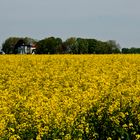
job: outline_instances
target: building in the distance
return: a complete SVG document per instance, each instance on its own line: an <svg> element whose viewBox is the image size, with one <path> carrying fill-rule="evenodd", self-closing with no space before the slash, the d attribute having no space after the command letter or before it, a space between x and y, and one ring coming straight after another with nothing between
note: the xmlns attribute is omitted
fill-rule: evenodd
<svg viewBox="0 0 140 140"><path fill-rule="evenodd" d="M20 54L35 54L36 50L36 46L33 44L31 44L27 45L23 44L20 46L18 46L18 50L17 53Z"/></svg>

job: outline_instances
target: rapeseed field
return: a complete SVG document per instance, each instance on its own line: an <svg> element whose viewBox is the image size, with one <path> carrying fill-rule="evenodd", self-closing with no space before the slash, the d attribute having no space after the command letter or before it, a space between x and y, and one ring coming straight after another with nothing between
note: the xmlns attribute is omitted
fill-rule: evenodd
<svg viewBox="0 0 140 140"><path fill-rule="evenodd" d="M117 140L123 139L128 140L140 140L140 55L1 55L0 58L0 140L31 140L35 139L38 140Z"/></svg>

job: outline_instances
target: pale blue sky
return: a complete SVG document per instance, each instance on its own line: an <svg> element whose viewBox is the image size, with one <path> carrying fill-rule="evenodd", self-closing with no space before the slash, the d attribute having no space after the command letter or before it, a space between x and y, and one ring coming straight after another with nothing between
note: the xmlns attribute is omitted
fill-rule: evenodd
<svg viewBox="0 0 140 140"><path fill-rule="evenodd" d="M110 40L115 40L120 43L121 47L140 47L140 0L0 0L0 46L7 38L11 36L24 37L31 37L37 39L42 39L46 37L52 36L59 37L65 40L66 39L73 36L74 37L96 38L96 39L105 41Z"/></svg>

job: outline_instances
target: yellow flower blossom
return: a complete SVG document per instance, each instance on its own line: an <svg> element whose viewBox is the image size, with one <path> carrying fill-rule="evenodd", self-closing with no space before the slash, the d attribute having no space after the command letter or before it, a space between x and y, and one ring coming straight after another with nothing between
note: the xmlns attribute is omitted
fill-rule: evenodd
<svg viewBox="0 0 140 140"><path fill-rule="evenodd" d="M9 139L13 140L22 139L58 139L69 140L73 139L77 140L88 139L122 139L120 138L129 139L140 139L139 129L140 127L140 55L1 55L0 58L1 65L0 66L0 139Z"/></svg>

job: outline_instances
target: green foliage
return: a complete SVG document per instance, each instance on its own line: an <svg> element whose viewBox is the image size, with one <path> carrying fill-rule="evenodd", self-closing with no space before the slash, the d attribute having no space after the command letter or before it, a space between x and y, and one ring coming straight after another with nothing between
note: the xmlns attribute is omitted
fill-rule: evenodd
<svg viewBox="0 0 140 140"><path fill-rule="evenodd" d="M77 39L74 37L70 37L72 38L67 39L65 43L66 43L67 53L76 54L78 54L78 48Z"/></svg>
<svg viewBox="0 0 140 140"><path fill-rule="evenodd" d="M7 54L14 54L12 53L16 54L17 52L17 47L21 45L23 43L28 44L26 45L32 44L36 44L36 40L35 40L31 38L25 37L26 38L14 37L9 37L9 38L5 40L5 41L2 45L2 50Z"/></svg>
<svg viewBox="0 0 140 140"><path fill-rule="evenodd" d="M140 48L136 48L132 47L133 48L122 48L122 53L125 54L140 54Z"/></svg>
<svg viewBox="0 0 140 140"><path fill-rule="evenodd" d="M7 54L12 54L14 49L15 44L16 44L19 39L18 37L9 37L9 38L5 40L5 41L2 45L2 50Z"/></svg>
<svg viewBox="0 0 140 140"><path fill-rule="evenodd" d="M37 41L31 38L25 37L26 38L10 37L4 42L2 46L2 50L7 54L17 53L17 49L23 42L28 45L30 44L34 44L37 46L36 51L37 54L75 54L105 54L120 53L120 46L116 42L111 40L106 42L101 41L94 39L74 38L76 37L73 37L69 38L65 41L63 43L61 38L50 37Z"/></svg>
<svg viewBox="0 0 140 140"><path fill-rule="evenodd" d="M57 49L58 51L59 49L62 44L62 40L59 38L50 37L48 38L38 41L36 45L37 45L37 50L35 51L39 54L53 54L57 53Z"/></svg>
<svg viewBox="0 0 140 140"><path fill-rule="evenodd" d="M78 46L77 44L78 47L78 54L88 54L88 43L86 39L78 38L77 41Z"/></svg>
<svg viewBox="0 0 140 140"><path fill-rule="evenodd" d="M95 48L97 48L97 42L99 42L95 39L86 39L88 43L88 53L91 54L95 54Z"/></svg>

